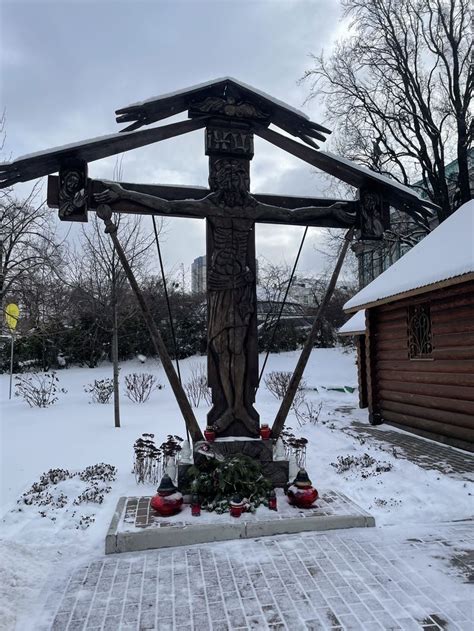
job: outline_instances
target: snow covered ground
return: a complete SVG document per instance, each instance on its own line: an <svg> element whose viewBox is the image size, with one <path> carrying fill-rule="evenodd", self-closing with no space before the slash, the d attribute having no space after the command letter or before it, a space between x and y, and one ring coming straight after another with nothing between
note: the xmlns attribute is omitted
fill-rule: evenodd
<svg viewBox="0 0 474 631"><path fill-rule="evenodd" d="M8 375L0 375L1 409L1 449L0 512L2 516L0 546L0 629L14 629L16 620L33 607L45 578L56 567L62 571L69 565L103 552L105 534L118 498L123 495L152 494L155 488L144 486L138 487L132 474L133 442L144 432L153 432L158 445L170 434L185 435L184 426L170 388L158 363L150 360L144 365L134 361L122 363L121 378L131 372L153 372L165 386L164 390L155 390L145 404L133 403L123 396L121 402L121 429L114 428L112 405L91 404L83 388L95 379L111 376L111 366L106 364L94 370L76 367L59 371L60 386L67 389L56 404L46 409L31 408L19 398L8 399ZM307 401L323 405L317 423L300 427L293 415L288 421L295 434L308 438L307 469L315 487L340 490L376 517L377 526L406 527L466 518L472 511L471 490L464 480L423 469L373 444L365 443L347 433L351 420L366 421L366 411L357 409L357 389L352 393L325 389L340 386L357 387L355 354L338 349L318 349L313 352L305 377ZM84 504L73 506L72 502L88 485L77 477L63 482L52 493L64 492L67 502L63 508L47 510L44 518L38 506L18 506L17 499L47 470L57 467L77 471L100 462L114 465L119 471L102 505ZM361 456L366 453L378 462L389 463L391 470L377 474L374 467L338 473L333 465L338 457ZM263 422L273 422L279 403L262 383L255 403ZM277 370L292 371L299 356L296 352L270 356L266 372ZM185 382L193 365L206 359L197 357L182 362L181 370ZM79 527L82 516L94 517L95 521L86 530ZM204 426L207 408L202 404L196 412L200 423Z"/></svg>

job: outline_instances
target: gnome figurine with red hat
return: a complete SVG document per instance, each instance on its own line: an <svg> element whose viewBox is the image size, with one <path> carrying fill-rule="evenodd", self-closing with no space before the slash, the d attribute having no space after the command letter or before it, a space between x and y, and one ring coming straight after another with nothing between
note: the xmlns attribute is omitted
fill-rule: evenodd
<svg viewBox="0 0 474 631"><path fill-rule="evenodd" d="M296 477L293 482L289 487L287 491L288 501L299 508L310 508L318 497L318 491L313 487L311 482L305 469L300 469Z"/></svg>
<svg viewBox="0 0 474 631"><path fill-rule="evenodd" d="M156 494L151 500L151 507L161 516L167 517L180 512L183 502L183 496L173 483L169 475L165 474L162 478Z"/></svg>

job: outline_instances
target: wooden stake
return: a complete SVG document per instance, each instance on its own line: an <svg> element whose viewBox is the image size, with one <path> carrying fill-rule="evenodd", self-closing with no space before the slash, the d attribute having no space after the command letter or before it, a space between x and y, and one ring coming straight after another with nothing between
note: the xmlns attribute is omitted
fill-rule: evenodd
<svg viewBox="0 0 474 631"><path fill-rule="evenodd" d="M204 440L202 433L183 388L180 383L172 362L160 333L154 321L151 313L128 262L117 236L117 227L112 221L112 209L106 205L100 205L97 209L97 214L99 218L103 220L106 226L105 232L110 234L127 278L140 306L152 340L155 350L159 356L183 416L185 423L193 442Z"/></svg>
<svg viewBox="0 0 474 631"><path fill-rule="evenodd" d="M117 305L116 278L115 265L112 270L113 275L112 280L112 294L113 316L112 346L111 351L113 366L114 407L114 421L116 429L120 427L120 410L119 387L119 370L118 347L118 328Z"/></svg>
<svg viewBox="0 0 474 631"><path fill-rule="evenodd" d="M288 389L283 399L272 428L272 436L274 439L278 438L284 426L288 414L292 404L315 342L318 328L325 311L334 291L348 248L353 236L354 228L352 228L345 234L345 240L323 299L319 307L311 330L303 348L296 367L289 384Z"/></svg>

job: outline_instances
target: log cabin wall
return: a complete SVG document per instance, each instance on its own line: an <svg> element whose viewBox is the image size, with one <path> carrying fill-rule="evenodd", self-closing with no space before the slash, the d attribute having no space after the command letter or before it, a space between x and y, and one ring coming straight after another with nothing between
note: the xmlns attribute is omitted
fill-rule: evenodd
<svg viewBox="0 0 474 631"><path fill-rule="evenodd" d="M474 452L474 280L372 308L367 319L369 327L370 342L367 346L367 371L369 382L369 413L381 413L382 419L400 427L439 441ZM432 350L427 358L409 358L408 328L409 306L430 304Z"/></svg>
<svg viewBox="0 0 474 631"><path fill-rule="evenodd" d="M359 398L359 408L367 408L368 406L367 384L366 361L366 346L365 335L356 335L357 363L358 382Z"/></svg>

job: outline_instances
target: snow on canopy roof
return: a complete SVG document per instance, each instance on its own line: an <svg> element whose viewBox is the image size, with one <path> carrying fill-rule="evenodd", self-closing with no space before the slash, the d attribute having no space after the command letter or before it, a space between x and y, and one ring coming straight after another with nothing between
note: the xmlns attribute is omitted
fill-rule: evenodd
<svg viewBox="0 0 474 631"><path fill-rule="evenodd" d="M365 315L365 310L361 310L354 314L344 325L340 327L338 331L338 335L342 336L346 336L358 334L364 334L366 330Z"/></svg>
<svg viewBox="0 0 474 631"><path fill-rule="evenodd" d="M412 188L404 185L398 182L394 179L383 175L372 170L357 163L327 151L320 151L320 153L325 154L332 158L334 160L362 174L369 176L372 180L376 180L383 184L402 192L410 196L418 199L423 206L435 207L437 206L428 200L423 198Z"/></svg>
<svg viewBox="0 0 474 631"><path fill-rule="evenodd" d="M21 155L13 160L12 161L0 163L0 167L10 165L18 162L49 155L59 152L67 152L71 150L79 149L84 146L95 142L99 143L104 141L123 138L129 135L133 137L133 132L115 132L110 134L90 138L80 141L60 145L43 150L41 150L27 154Z"/></svg>
<svg viewBox="0 0 474 631"><path fill-rule="evenodd" d="M384 272L359 292L344 305L344 309L350 313L363 307L373 306L381 301L390 302L404 296L408 292L415 290L429 291L438 283L452 279L457 283L465 275L474 274L474 200L467 202Z"/></svg>
<svg viewBox="0 0 474 631"><path fill-rule="evenodd" d="M246 90L253 92L272 103L310 121L308 115L286 103L273 97L265 92L229 76L225 76L219 78L207 81L174 91L158 95L139 102L133 103L120 109L126 109L130 108L141 107L154 102L184 95L191 92L196 92L216 84L223 83L229 81L241 87Z"/></svg>

